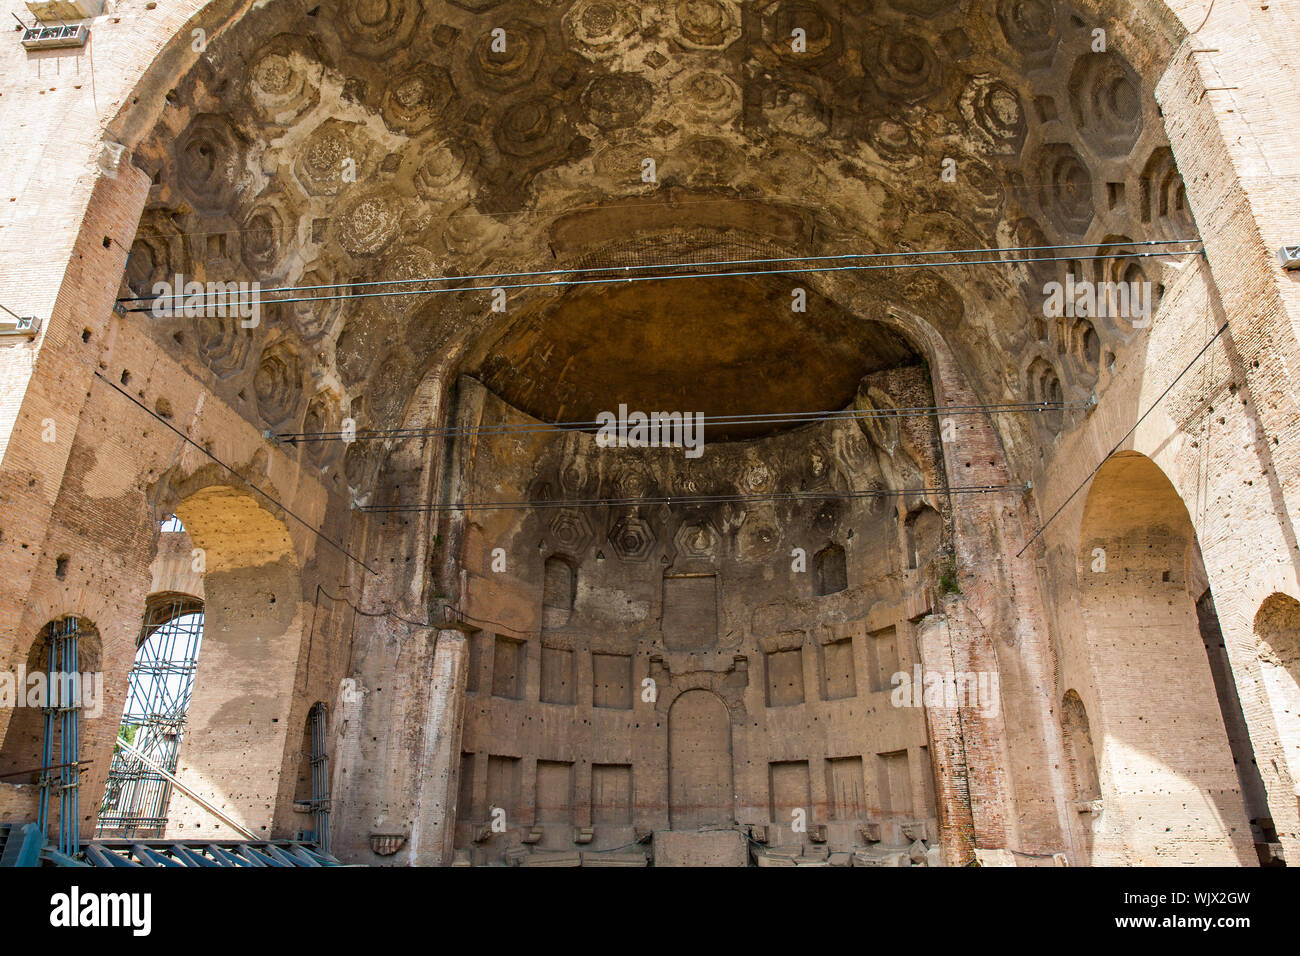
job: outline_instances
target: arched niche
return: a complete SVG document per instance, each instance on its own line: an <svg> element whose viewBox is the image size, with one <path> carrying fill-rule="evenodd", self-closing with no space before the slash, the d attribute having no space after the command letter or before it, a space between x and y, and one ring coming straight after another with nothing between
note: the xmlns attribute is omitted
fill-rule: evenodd
<svg viewBox="0 0 1300 956"><path fill-rule="evenodd" d="M1262 603L1254 618L1254 631L1261 674L1276 729L1292 780L1300 779L1300 602L1286 594L1274 593Z"/></svg>
<svg viewBox="0 0 1300 956"><path fill-rule="evenodd" d="M577 589L577 571L572 561L559 555L551 555L544 564L542 611L543 626L550 628L562 627L567 624L572 613Z"/></svg>
<svg viewBox="0 0 1300 956"><path fill-rule="evenodd" d="M1092 861L1105 864L1216 863L1225 865L1255 862L1250 824L1197 610L1198 590L1196 533L1181 498L1159 466L1137 452L1119 452L1105 462L1091 483L1083 513L1078 561L1080 615L1097 705L1089 723L1098 763L1110 769L1100 788L1106 811L1097 831Z"/></svg>
<svg viewBox="0 0 1300 956"><path fill-rule="evenodd" d="M847 587L847 570L845 549L838 544L831 543L814 555L814 576L817 595L828 595L844 591Z"/></svg>
<svg viewBox="0 0 1300 956"><path fill-rule="evenodd" d="M920 504L909 513L905 521L905 532L908 568L913 569L923 567L942 544L942 519L938 511L926 504Z"/></svg>
<svg viewBox="0 0 1300 956"><path fill-rule="evenodd" d="M1063 698L1061 720L1074 799L1079 804L1101 800L1101 787L1091 730L1085 706L1076 691L1070 689Z"/></svg>
<svg viewBox="0 0 1300 956"><path fill-rule="evenodd" d="M726 704L714 693L700 689L685 691L674 700L670 708L668 741L669 759L668 773L670 826L675 830L692 830L704 825L727 825L734 820L731 722Z"/></svg>
<svg viewBox="0 0 1300 956"><path fill-rule="evenodd" d="M44 733L44 712L32 694L36 686L30 680L32 675L48 673L50 640L54 627L66 620L62 618L43 626L30 645L22 673L12 675L15 695L22 695L21 705L15 708L0 746L0 783L23 785L36 783L39 777L37 772L14 774L23 771L33 771L42 766L42 748ZM97 629L89 620L78 618L78 652L77 669L80 674L94 674L102 670L101 639ZM97 713L91 718L91 710L104 701L95 698L103 689L82 685L83 717L95 719L102 715ZM59 724L56 720L54 730L54 753L58 754ZM89 732L84 719L80 723L83 740Z"/></svg>

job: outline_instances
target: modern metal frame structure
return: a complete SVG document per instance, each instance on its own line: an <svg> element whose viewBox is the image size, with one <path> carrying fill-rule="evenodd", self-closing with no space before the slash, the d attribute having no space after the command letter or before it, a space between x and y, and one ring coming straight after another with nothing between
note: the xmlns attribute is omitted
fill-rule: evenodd
<svg viewBox="0 0 1300 956"><path fill-rule="evenodd" d="M311 774L311 793L310 808L314 822L314 841L323 853L329 854L329 822L330 806L327 746L328 709L325 703L317 702L309 712L309 730L311 745L310 753L306 755L309 759Z"/></svg>
<svg viewBox="0 0 1300 956"><path fill-rule="evenodd" d="M203 635L203 602L189 595L168 595L152 599L147 608L136 657L128 679L128 698L119 735L129 734L128 727L135 728L134 748L171 773L177 768ZM97 837L161 836L165 830L172 783L163 775L120 747L114 750L98 820Z"/></svg>
<svg viewBox="0 0 1300 956"><path fill-rule="evenodd" d="M47 833L53 794L57 790L59 802L59 852L69 855L77 854L79 847L78 829L80 772L79 745L79 712L81 705L79 655L80 619L68 617L51 623L47 651L47 677L41 769L39 781L40 792L37 827L42 834ZM59 762L54 762L54 738L57 725L59 742Z"/></svg>

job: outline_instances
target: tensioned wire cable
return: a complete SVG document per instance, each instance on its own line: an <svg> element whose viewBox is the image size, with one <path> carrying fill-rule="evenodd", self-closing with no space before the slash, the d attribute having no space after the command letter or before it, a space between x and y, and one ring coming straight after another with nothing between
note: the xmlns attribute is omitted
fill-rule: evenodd
<svg viewBox="0 0 1300 956"><path fill-rule="evenodd" d="M800 256L637 264L624 266L595 266L507 273L469 274L462 276L430 277L338 283L302 286L284 286L262 291L266 293L301 291L314 289L355 288L383 285L398 285L440 281L474 281L484 279L593 273L598 272L662 269L696 268L712 266L832 261L852 259L913 258L929 255L955 255L1073 249L1097 249L1199 244L1201 239L1176 239L1172 240L1149 240L1125 242L1063 244L1013 247L978 247L962 249ZM158 297L148 296L122 297L118 302L151 301Z"/></svg>
<svg viewBox="0 0 1300 956"><path fill-rule="evenodd" d="M431 511L513 510L580 507L619 507L660 504L673 505L711 504L725 502L852 500L879 497L895 497L914 494L986 494L1026 490L1026 485L1002 485L935 487L904 489L872 489L844 492L793 492L783 493L663 496L566 500L473 503L467 502L433 505L373 505L356 508L359 512L383 514ZM271 495L244 479L235 470L96 370L95 376L230 473L241 479L254 492L265 498L315 535L372 574L377 572L339 543L326 536Z"/></svg>
<svg viewBox="0 0 1300 956"><path fill-rule="evenodd" d="M841 261L846 260L911 259L923 256L960 255L1087 248L1098 249L1113 246L1123 250L1139 247L1195 244L1202 240L1149 240L1140 242L969 249L708 261L690 263L646 264L451 276L440 276L355 283L337 283L309 286L287 286L257 291L258 299L280 293L327 289L441 283L456 284L443 288L354 293L326 296L306 296L266 300L266 304L285 304L530 288L571 287L600 284L665 281L681 279L735 277L949 267L986 264L1005 265L1044 262L1132 259L1201 254L1200 250L1176 250L1079 255L978 259L887 263L700 272L683 272L661 275L623 275L589 279L564 279L553 281L502 283L490 285L462 285L485 280L599 273L625 273L655 269L679 269L737 265ZM206 301L213 293L197 292L188 296L183 290L169 295L122 297L117 303L148 302L153 304L124 309L128 312L152 312L156 303L169 302L183 308L186 301L202 295ZM236 308L246 303L247 291L221 294L226 308Z"/></svg>
<svg viewBox="0 0 1300 956"><path fill-rule="evenodd" d="M856 410L851 409L816 412L792 412L703 416L701 421L704 426L797 424L844 420L883 419L945 415L969 415L1031 413L1088 408L1092 402L1040 402L1036 403L1006 403L982 405L938 406ZM426 427L358 430L352 434L339 430L315 432L279 433L274 437L288 443L331 440L376 440L424 437L460 437L474 435L499 435L566 433L597 434L609 424L596 420L551 423L545 422L491 425ZM659 429L670 428L675 423L661 417L658 421ZM651 427L651 419L646 415L646 428ZM682 413L683 426L689 413Z"/></svg>
<svg viewBox="0 0 1300 956"><path fill-rule="evenodd" d="M357 511L376 514L400 514L422 512L531 510L562 508L609 507L628 507L646 505L695 505L731 502L855 500L870 498L933 494L988 494L1026 491L1024 483L974 486L943 486L896 489L870 489L841 492L827 491L773 492L767 493L664 496L640 496L636 497L488 502L457 502L436 504L380 505L360 506Z"/></svg>

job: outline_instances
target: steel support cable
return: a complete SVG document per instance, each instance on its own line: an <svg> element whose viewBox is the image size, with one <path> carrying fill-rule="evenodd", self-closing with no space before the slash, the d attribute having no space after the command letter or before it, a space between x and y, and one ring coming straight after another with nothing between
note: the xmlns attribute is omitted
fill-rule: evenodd
<svg viewBox="0 0 1300 956"><path fill-rule="evenodd" d="M1197 244L1203 241L1199 239L1145 240L1136 242L1086 243L1009 247L979 247L962 249L780 257L715 260L684 262L580 267L560 269L382 280L279 287L260 291L264 294L343 288L361 288L441 282L466 282L483 280L638 271L661 269L707 268L717 266L868 260L1020 252L1053 251L1067 249L1129 248ZM120 303L189 298L181 291L168 296L131 296L118 299ZM1088 257L1068 256L1064 259L1093 258L1113 258L1113 253ZM1191 254L1194 250L1183 250L1155 255L1176 255ZM1000 259L995 261L1005 262L1034 261L1022 259ZM313 298L306 301L325 301ZM282 302L299 300L272 300Z"/></svg>
<svg viewBox="0 0 1300 956"><path fill-rule="evenodd" d="M703 425L715 427L723 425L820 423L827 421L937 416L942 415L974 415L1039 412L1082 409L1092 405L1088 402L1001 403L984 405L940 406L811 412L705 415L702 420ZM425 437L451 437L578 432L596 434L604 423L594 420L552 423L544 422L493 425L420 427L385 429L361 429L350 435L342 430L314 432L279 433L274 437L288 443L331 440L374 440ZM672 423L659 419L661 429Z"/></svg>
<svg viewBox="0 0 1300 956"><path fill-rule="evenodd" d="M1079 261L1120 258L1135 259L1175 255L1203 254L1201 250L1184 250L1179 252L1138 252L1121 254L1056 256L892 263L863 265L747 270L643 276L631 276L485 285L453 286L444 288L355 293L327 296L311 296L267 300L266 304L292 304L302 302L324 302L349 299L364 299L533 288L570 287L617 283L632 283L707 278L876 271L895 269L932 268L992 264L1005 265L1040 262ZM212 293L195 293L192 297L180 292L168 296L132 297L118 302L146 300L155 304L161 300L183 301L202 295L207 299ZM218 293L226 309L237 309L255 300L244 300L245 291L230 294ZM393 280L430 283L439 282L463 283L471 280L464 277L431 277L423 280ZM123 309L126 312L153 312L154 305ZM278 289L257 291L257 304L261 304L262 296L274 294ZM630 267L605 267L598 271L628 271ZM286 291L301 291L289 287Z"/></svg>
<svg viewBox="0 0 1300 956"><path fill-rule="evenodd" d="M341 544L332 540L273 496L262 490L242 476L231 466L225 463L130 394L96 370L94 376L107 384L161 424L179 436L185 441L239 480L251 490L264 498L292 518L317 537L372 574L378 573L363 561L354 555Z"/></svg>
<svg viewBox="0 0 1300 956"><path fill-rule="evenodd" d="M367 611L359 607L346 597L337 597L329 593L323 586L318 584L317 588L318 596L322 594L327 598L337 603L342 603L352 609L354 613L368 618L389 617L417 627L425 628L437 626L429 622L414 621L390 610L372 611Z"/></svg>
<svg viewBox="0 0 1300 956"><path fill-rule="evenodd" d="M1211 338L1188 363L1106 454L1101 459L1088 475L1066 498L1047 520L1041 524L1021 549L1017 552L1016 557L1020 557L1061 513L1078 492L1090 482L1109 459L1116 453L1143 421L1161 402L1188 371L1201 359L1214 343L1230 325L1226 321Z"/></svg>

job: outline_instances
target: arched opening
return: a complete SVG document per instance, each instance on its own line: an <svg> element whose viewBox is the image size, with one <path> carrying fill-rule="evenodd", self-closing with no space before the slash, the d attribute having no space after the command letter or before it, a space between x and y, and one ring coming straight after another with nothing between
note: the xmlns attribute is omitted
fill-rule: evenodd
<svg viewBox="0 0 1300 956"><path fill-rule="evenodd" d="M1254 631L1258 644L1257 650L1261 674L1276 730L1293 784L1300 800L1300 602L1286 594L1274 593L1262 603L1254 619Z"/></svg>
<svg viewBox="0 0 1300 956"><path fill-rule="evenodd" d="M194 679L204 634L203 600L190 595L168 592L152 595L147 602L133 665L128 675L127 698L99 810L97 836L110 838L161 837L166 829L170 804L174 794L172 777L176 772L194 688ZM181 533L179 526L165 533Z"/></svg>
<svg viewBox="0 0 1300 956"><path fill-rule="evenodd" d="M207 485L186 495L174 507L190 546L187 562L182 541L169 566L175 576L199 576L203 595L203 646L193 677L193 688L174 774L184 787L221 812L220 817L195 799L172 799L164 832L165 837L228 837L240 834L231 823L260 836L269 837L289 738L289 719L303 627L302 595L297 555L285 524L249 492L224 485Z"/></svg>
<svg viewBox="0 0 1300 956"><path fill-rule="evenodd" d="M311 815L311 825L297 833L299 839L316 843L323 851L329 852L329 820L330 808L328 742L328 711L326 703L317 701L309 710L298 753L298 767L293 799L295 811Z"/></svg>
<svg viewBox="0 0 1300 956"><path fill-rule="evenodd" d="M37 824L64 854L74 854L79 844L82 819L81 779L86 767L81 755L81 743L86 734L83 718L99 718L103 702L100 637L96 628L88 621L72 614L47 623L34 639L23 667L13 676L5 696L12 695L14 710L0 748L0 784L18 788L21 802L34 807ZM57 836L52 830L57 820Z"/></svg>
<svg viewBox="0 0 1300 956"><path fill-rule="evenodd" d="M669 819L674 830L689 830L707 826L726 826L734 821L732 777L732 743L731 722L725 703L714 694L701 690L690 690L679 696L673 703L669 713L668 748Z"/></svg>
<svg viewBox="0 0 1300 956"><path fill-rule="evenodd" d="M1235 864L1256 862L1250 819L1229 734L1233 719L1228 701L1219 693L1197 609L1205 585L1195 533L1186 509L1172 484L1151 460L1133 451L1112 455L1093 479L1086 502L1080 534L1079 599L1097 709L1089 722L1097 754L1104 811L1094 825L1093 862L1149 864L1180 862ZM1066 728L1076 748L1077 726Z"/></svg>
<svg viewBox="0 0 1300 956"><path fill-rule="evenodd" d="M1101 809L1101 787L1091 729L1085 707L1076 691L1070 689L1062 700L1061 723L1072 798L1080 822L1085 854L1091 857L1093 840L1093 821Z"/></svg>

